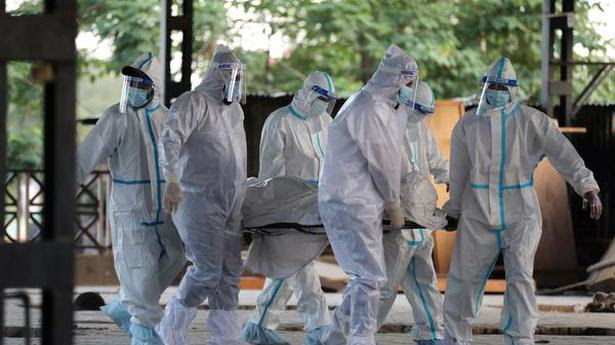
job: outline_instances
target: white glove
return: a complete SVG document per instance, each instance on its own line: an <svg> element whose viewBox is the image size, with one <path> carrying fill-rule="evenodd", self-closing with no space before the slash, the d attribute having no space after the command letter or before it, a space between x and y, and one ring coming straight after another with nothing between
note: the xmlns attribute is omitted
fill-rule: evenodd
<svg viewBox="0 0 615 345"><path fill-rule="evenodd" d="M172 215L177 208L179 204L183 199L183 194L179 182L168 182L165 191L163 202L163 206L165 211Z"/></svg>
<svg viewBox="0 0 615 345"><path fill-rule="evenodd" d="M390 220L390 228L394 230L398 230L403 228L404 222L404 217L402 209L399 203L390 203L387 205L385 205L385 210Z"/></svg>

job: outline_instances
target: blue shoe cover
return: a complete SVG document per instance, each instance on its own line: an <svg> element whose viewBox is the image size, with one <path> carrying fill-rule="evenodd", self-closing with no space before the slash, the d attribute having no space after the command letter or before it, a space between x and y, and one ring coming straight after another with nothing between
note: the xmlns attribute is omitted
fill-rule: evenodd
<svg viewBox="0 0 615 345"><path fill-rule="evenodd" d="M415 344L420 345L438 345L443 343L443 341L441 340L419 340L415 342L417 343Z"/></svg>
<svg viewBox="0 0 615 345"><path fill-rule="evenodd" d="M162 341L156 332L153 327L137 324L133 324L130 326L131 338L131 345L164 345Z"/></svg>
<svg viewBox="0 0 615 345"><path fill-rule="evenodd" d="M121 303L118 299L113 299L110 303L106 305L101 307L100 310L106 315L118 326L128 335L130 335L130 329L131 321L130 323L131 316L126 309Z"/></svg>
<svg viewBox="0 0 615 345"><path fill-rule="evenodd" d="M328 326L322 326L306 333L306 339L304 343L304 345L322 345L322 336Z"/></svg>
<svg viewBox="0 0 615 345"><path fill-rule="evenodd" d="M252 322L248 322L244 328L241 337L243 340L253 344L266 345L290 345L290 343L286 341L278 334L275 331L267 329L257 324Z"/></svg>

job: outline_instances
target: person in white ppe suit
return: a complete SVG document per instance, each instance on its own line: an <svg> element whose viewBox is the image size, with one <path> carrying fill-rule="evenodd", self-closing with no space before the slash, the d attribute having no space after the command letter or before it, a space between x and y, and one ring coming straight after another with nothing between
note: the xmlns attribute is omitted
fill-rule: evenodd
<svg viewBox="0 0 615 345"><path fill-rule="evenodd" d="M385 210L391 220L391 228L399 230L403 226L404 218L400 203L400 187L403 135L407 117L399 112L398 94L401 88L409 87L418 78L418 68L414 59L395 45L391 45L376 71L366 85L346 102L329 128L327 145L328 149L320 182L318 198L319 208L326 232L338 263L349 276L349 283L333 316L332 324L325 330L322 340L325 345L342 344L375 344L376 321L380 290L386 282L382 237L382 218Z"/></svg>
<svg viewBox="0 0 615 345"><path fill-rule="evenodd" d="M331 115L336 98L333 82L327 73L316 71L307 76L302 87L294 97L291 104L275 111L267 118L263 128L260 144L260 159L259 180L281 176L295 177L317 186L325 155L327 130L332 120ZM294 291L297 297L297 309L305 324L306 344L319 344L322 331L326 325L330 324L330 317L325 296L321 288L319 277L314 268L313 262L309 262L289 276L285 275L287 269L285 262L293 261L293 253L307 246L317 245L322 252L327 244L325 237L291 232L284 236L255 238L251 245L247 266L252 260L261 261L258 266L272 267L280 277L272 280L268 279L265 287L257 299L257 306L249 321L244 328L243 339L255 344L290 344L274 331L279 324L279 319Z"/></svg>
<svg viewBox="0 0 615 345"><path fill-rule="evenodd" d="M412 307L415 323L412 329L411 337L420 345L434 344L436 340L444 338L444 327L442 307L442 297L437 288L437 278L432 259L434 240L431 233L434 229L404 229L400 232L391 231L383 235L384 254L387 276L387 283L381 292L380 303L378 311L378 328L384 323L397 295L398 287L401 285L408 300ZM407 167L404 172L418 171L426 176L433 175L436 183L448 183L448 160L440 153L434 136L423 120L435 113L435 99L431 89L424 81L419 81L408 93L404 92L400 93L400 102L407 115L408 121L404 139L404 161L401 165ZM414 106L403 106L403 104L409 104Z"/></svg>
<svg viewBox="0 0 615 345"><path fill-rule="evenodd" d="M240 339L240 326L235 312L238 301L239 282L242 265L240 253L241 237L241 207L245 192L246 170L246 138L243 125L244 113L239 103L245 101L245 67L227 47L220 45L216 49L202 83L194 90L181 95L172 106L160 140L163 155L162 166L168 178L164 204L166 210L173 213L173 218L185 247L186 257L191 263L176 293L167 305L164 316L157 329L166 345L186 345L188 328L195 316L197 307L208 298L209 306L207 326L211 336L207 344L244 344Z"/></svg>
<svg viewBox="0 0 615 345"><path fill-rule="evenodd" d="M537 164L545 157L574 189L590 203L592 218L597 219L603 210L598 196L599 188L593 175L572 145L559 130L556 124L542 112L524 105L516 99L517 78L511 62L502 56L492 64L483 78L478 108L470 111L457 123L453 131L451 151L450 198L444 208L452 224L458 220L457 233L444 303L446 338L443 343L469 344L471 339L471 323L480 310L485 284L495 264L499 254L503 254L506 273L506 289L500 323L507 344L524 345L533 344L538 314L532 277L534 258L541 234L542 222L538 199L534 188L533 175Z"/></svg>
<svg viewBox="0 0 615 345"><path fill-rule="evenodd" d="M160 102L158 91L160 83L160 69L157 59L150 53L144 53L131 66L123 67L124 85L120 102L106 109L92 130L78 147L76 180L82 182L100 163L107 162L113 182L108 210L112 230L114 265L120 284L120 297L101 309L132 338L131 345L159 345L163 343L153 329L163 315L159 305L160 295L176 277L185 264L183 248L175 227L162 210L162 192L165 181L164 176L159 167L157 141L168 111Z"/></svg>

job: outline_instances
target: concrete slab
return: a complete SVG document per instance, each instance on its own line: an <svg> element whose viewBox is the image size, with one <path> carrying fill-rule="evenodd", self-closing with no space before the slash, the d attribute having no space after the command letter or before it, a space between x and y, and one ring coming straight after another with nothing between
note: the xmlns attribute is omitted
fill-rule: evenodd
<svg viewBox="0 0 615 345"><path fill-rule="evenodd" d="M87 329L89 330L77 330L74 345L130 345L130 339L119 331L114 330ZM538 335L536 338L536 344L571 345L596 345L615 344L615 336L544 336ZM408 345L413 343L407 334L378 334L376 340L379 345ZM501 336L493 335L483 335L474 338L473 345L504 345L504 341ZM208 332L193 330L189 336L191 345L204 345L209 335ZM300 332L281 332L285 339L289 341L291 345L302 345L304 340L304 333ZM4 338L4 344L9 345L23 345L23 339L15 338ZM40 340L35 338L32 343L34 345L40 345Z"/></svg>
<svg viewBox="0 0 615 345"><path fill-rule="evenodd" d="M538 334L544 334L536 339L554 344L615 344L615 313L584 313L580 307L591 301L591 296L538 296L541 307ZM119 344L129 344L128 338L99 311L77 311L75 315L76 344L90 345ZM382 344L411 344L408 334L414 322L411 311L404 295L398 295L390 315L377 340ZM488 335L497 332L503 297L502 295L486 295L480 314L475 324L475 334L484 334L477 337L475 344L503 344L501 337ZM296 301L291 299L291 308L284 313L280 331L287 335L292 344L301 344L304 336L302 320L296 310ZM206 302L199 310L191 329L192 344L203 344L207 336L205 321L208 313ZM24 309L16 300L9 300L6 305L5 314L6 325L15 329L23 327ZM240 293L240 307L238 312L242 321L247 320L251 314L258 291L252 290L245 290ZM31 309L32 325L35 329L40 328L40 290L30 290L30 294L33 305L38 306ZM78 287L75 294L90 291L97 291L107 302L115 297L118 287ZM325 294L332 309L339 303L341 294ZM14 338L6 338L5 344L22 344L24 339ZM173 287L163 295L162 304L166 303L175 291ZM549 310L546 306L558 307Z"/></svg>

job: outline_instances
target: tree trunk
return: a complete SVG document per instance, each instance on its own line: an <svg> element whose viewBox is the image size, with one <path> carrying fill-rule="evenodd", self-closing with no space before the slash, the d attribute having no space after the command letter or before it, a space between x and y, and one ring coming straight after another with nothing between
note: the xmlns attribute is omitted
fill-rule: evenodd
<svg viewBox="0 0 615 345"><path fill-rule="evenodd" d="M360 61L360 71L361 81L365 84L367 83L373 73L374 61L373 57L369 55L369 53L366 49L366 40L364 35L360 33L359 37Z"/></svg>

